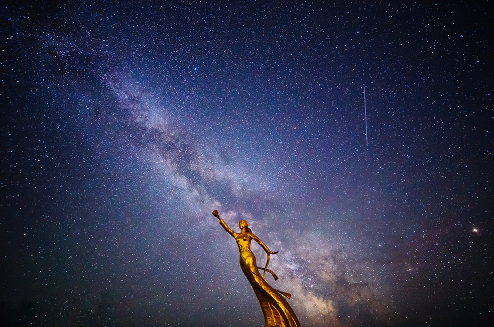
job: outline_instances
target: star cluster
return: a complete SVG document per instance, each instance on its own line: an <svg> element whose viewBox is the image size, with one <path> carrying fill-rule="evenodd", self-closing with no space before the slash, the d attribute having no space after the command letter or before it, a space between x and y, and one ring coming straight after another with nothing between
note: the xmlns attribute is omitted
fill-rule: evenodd
<svg viewBox="0 0 494 327"><path fill-rule="evenodd" d="M492 251L492 75L492 27L486 3L412 4L337 2L332 4L299 2L285 3L254 1L127 2L79 1L36 3L24 2L1 5L1 60L2 78L0 242L1 317L9 325L164 326L261 326L263 318L255 295L240 269L236 244L210 213L216 209L234 231L240 218L248 221L254 233L277 255L271 257L270 268L280 277L278 282L266 277L275 288L292 293L291 304L303 326L482 326L491 321L494 274ZM259 247L253 247L261 266L267 257Z"/></svg>

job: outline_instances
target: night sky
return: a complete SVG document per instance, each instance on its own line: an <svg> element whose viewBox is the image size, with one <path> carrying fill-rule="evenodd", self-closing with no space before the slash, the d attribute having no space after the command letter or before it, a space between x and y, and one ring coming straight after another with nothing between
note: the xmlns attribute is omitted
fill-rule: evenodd
<svg viewBox="0 0 494 327"><path fill-rule="evenodd" d="M410 4L341 1L335 4L234 1L143 2L8 1L0 7L0 91L1 165L0 188L0 316L4 326L263 326L263 316L254 293L239 266L237 245L210 213L216 209L233 230L239 231L238 221L243 218L273 252L269 266L281 279L266 278L276 288L293 294L290 303L303 326L486 326L494 320L493 197L493 112L494 30L488 1L439 4L428 1ZM253 242L259 265L264 266L267 255Z"/></svg>

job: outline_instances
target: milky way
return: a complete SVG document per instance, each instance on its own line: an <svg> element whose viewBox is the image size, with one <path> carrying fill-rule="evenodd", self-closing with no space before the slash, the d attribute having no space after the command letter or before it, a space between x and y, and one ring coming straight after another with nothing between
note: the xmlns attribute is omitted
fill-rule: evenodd
<svg viewBox="0 0 494 327"><path fill-rule="evenodd" d="M117 4L68 2L64 4L11 4L2 6L1 168L1 316L8 325L164 326L262 326L263 317L254 293L240 269L236 244L210 213L216 209L231 228L238 231L238 221L243 218L270 249L279 253L271 257L270 267L279 277L278 282L266 276L273 287L293 294L290 303L303 326L415 326L486 325L492 318L493 276L492 239L492 69L492 25L485 5L388 4L368 5L361 3L279 5L269 2L202 2L154 4L135 2ZM253 248L260 266L267 258L260 247ZM364 86L366 94L368 146L364 113Z"/></svg>

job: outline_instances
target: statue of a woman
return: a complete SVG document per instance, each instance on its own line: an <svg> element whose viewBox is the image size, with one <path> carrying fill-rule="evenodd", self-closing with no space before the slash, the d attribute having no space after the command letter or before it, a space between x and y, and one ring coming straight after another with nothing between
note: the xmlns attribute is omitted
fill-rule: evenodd
<svg viewBox="0 0 494 327"><path fill-rule="evenodd" d="M299 327L300 324L294 312L288 303L281 294L290 297L288 293L281 292L271 287L260 274L258 268L272 273L276 281L277 276L272 272L266 268L257 267L256 259L253 253L250 249L251 240L253 239L265 250L268 255L268 263L269 261L269 255L279 253L270 251L264 243L255 235L252 232L247 221L243 220L239 222L240 233L233 232L222 219L219 215L216 209L212 214L219 219L220 224L230 235L234 237L238 245L240 256L240 265L243 272L250 283L260 303L265 319L265 327Z"/></svg>

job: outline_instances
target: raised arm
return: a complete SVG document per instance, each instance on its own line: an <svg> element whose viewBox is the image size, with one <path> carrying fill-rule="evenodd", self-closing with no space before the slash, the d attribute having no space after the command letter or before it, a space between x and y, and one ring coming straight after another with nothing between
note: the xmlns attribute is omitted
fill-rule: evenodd
<svg viewBox="0 0 494 327"><path fill-rule="evenodd" d="M253 239L267 252L265 253L274 254L278 253L278 251L274 252L270 251L266 245L254 234L251 232L249 233L252 238Z"/></svg>
<svg viewBox="0 0 494 327"><path fill-rule="evenodd" d="M237 234L231 230L228 226L222 219L219 215L218 211L216 210L215 210L211 213L217 218L218 218L220 224L231 236L235 238L235 234Z"/></svg>

